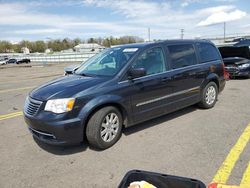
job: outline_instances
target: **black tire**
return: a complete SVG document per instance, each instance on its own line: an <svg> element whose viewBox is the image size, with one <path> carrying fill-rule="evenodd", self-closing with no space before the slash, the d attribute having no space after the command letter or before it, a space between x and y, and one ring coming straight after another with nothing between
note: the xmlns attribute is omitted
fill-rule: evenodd
<svg viewBox="0 0 250 188"><path fill-rule="evenodd" d="M122 126L123 122L122 120L122 116L119 110L116 108L112 106L109 106L102 108L94 113L90 118L87 125L86 132L86 136L88 141L90 145L98 149L106 149L110 147L116 143L119 139L121 135ZM112 132L108 133L107 129L110 129L115 130L110 127L109 128L105 128L101 125L106 121L106 125L109 126L113 126L111 125L107 125L107 121L106 116L110 117L112 120L111 116L112 114L117 116L118 125L117 132L115 132L113 136ZM107 139L112 137L115 136L109 141L105 141L105 137L107 133L108 134ZM104 138L100 135L103 130L105 133L104 129L106 130L106 134L104 134Z"/></svg>
<svg viewBox="0 0 250 188"><path fill-rule="evenodd" d="M218 94L218 88L215 82L209 82L203 90L202 89L201 96L201 100L199 104L199 105L201 108L208 109L214 107L215 103L217 102ZM208 89L210 89L213 88L215 92L214 97L213 99L213 96L210 102L207 100L207 95Z"/></svg>

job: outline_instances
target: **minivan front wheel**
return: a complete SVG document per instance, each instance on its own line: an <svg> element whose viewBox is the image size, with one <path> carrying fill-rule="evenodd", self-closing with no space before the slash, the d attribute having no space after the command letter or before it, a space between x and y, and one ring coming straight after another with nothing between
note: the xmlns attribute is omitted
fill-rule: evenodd
<svg viewBox="0 0 250 188"><path fill-rule="evenodd" d="M94 113L91 117L87 125L86 132L87 139L90 145L94 146L96 148L101 149L105 149L110 147L118 141L121 135L122 123L122 118L121 114L118 109L112 106L110 106L102 108Z"/></svg>
<svg viewBox="0 0 250 188"><path fill-rule="evenodd" d="M201 103L200 101L199 106L206 109L211 108L214 106L217 100L218 94L218 88L215 82L209 82L206 86L202 91L201 96Z"/></svg>

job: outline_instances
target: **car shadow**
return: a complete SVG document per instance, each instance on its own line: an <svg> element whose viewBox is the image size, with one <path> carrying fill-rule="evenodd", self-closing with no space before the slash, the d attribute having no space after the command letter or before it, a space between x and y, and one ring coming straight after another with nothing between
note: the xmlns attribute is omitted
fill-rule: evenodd
<svg viewBox="0 0 250 188"><path fill-rule="evenodd" d="M137 125L126 128L123 130L123 134L126 136L133 134L137 132L142 131L144 130L152 127L167 121L177 118L181 116L192 112L201 109L196 106L198 105L193 105L177 111L161 116L157 118L152 119L142 123L137 124Z"/></svg>
<svg viewBox="0 0 250 188"><path fill-rule="evenodd" d="M38 138L33 137L34 140L39 147L48 152L57 155L69 155L86 151L89 146L87 144L83 143L76 144L74 145L58 146L50 145L42 142L37 139Z"/></svg>
<svg viewBox="0 0 250 188"><path fill-rule="evenodd" d="M232 77L228 80L248 80L249 78L250 77L238 76L236 77Z"/></svg>
<svg viewBox="0 0 250 188"><path fill-rule="evenodd" d="M183 109L173 112L169 114L158 117L136 125L134 126L123 129L123 134L126 136L130 136L128 135L133 134L146 129L157 125L164 122L177 118L181 116L192 112L199 109L196 104L192 106L188 107L187 107ZM76 144L78 145L60 146L55 146L44 143L33 137L34 141L36 142L39 147L48 152L57 155L69 155L86 151L88 149L89 149L93 150L97 152L101 152L104 150L97 149L90 146L88 144L86 140L82 143Z"/></svg>

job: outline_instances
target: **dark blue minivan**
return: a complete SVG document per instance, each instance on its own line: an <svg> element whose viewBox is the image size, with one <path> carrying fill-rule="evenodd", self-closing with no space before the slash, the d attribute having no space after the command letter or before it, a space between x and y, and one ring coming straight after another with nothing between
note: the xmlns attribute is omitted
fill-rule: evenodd
<svg viewBox="0 0 250 188"><path fill-rule="evenodd" d="M211 108L216 104L218 93L224 89L225 83L225 71L223 62L220 54L218 50L211 42L203 40L169 40L157 42L123 45L107 49L96 55L80 66L72 75L68 75L54 80L39 87L31 91L25 102L24 111L24 117L30 131L34 137L45 143L61 145L62 144L69 144L82 142L86 138L90 145L100 149L105 149L111 146L117 142L121 135L122 129L159 116L166 114L197 103L203 108Z"/></svg>

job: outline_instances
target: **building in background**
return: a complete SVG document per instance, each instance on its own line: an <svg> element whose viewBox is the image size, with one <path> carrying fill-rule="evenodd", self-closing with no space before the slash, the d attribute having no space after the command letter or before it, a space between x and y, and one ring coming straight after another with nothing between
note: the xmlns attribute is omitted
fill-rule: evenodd
<svg viewBox="0 0 250 188"><path fill-rule="evenodd" d="M105 47L100 45L96 43L85 43L83 44L78 44L78 45L74 47L74 50L77 52L98 52L103 50L104 48L105 50Z"/></svg>
<svg viewBox="0 0 250 188"><path fill-rule="evenodd" d="M22 47L21 50L24 54L29 54L30 52L29 48L25 47Z"/></svg>
<svg viewBox="0 0 250 188"><path fill-rule="evenodd" d="M48 47L45 51L46 54L54 52L53 51L53 50L49 48Z"/></svg>
<svg viewBox="0 0 250 188"><path fill-rule="evenodd" d="M74 51L74 50L70 48L71 49L62 50L59 52L64 53L73 53Z"/></svg>

